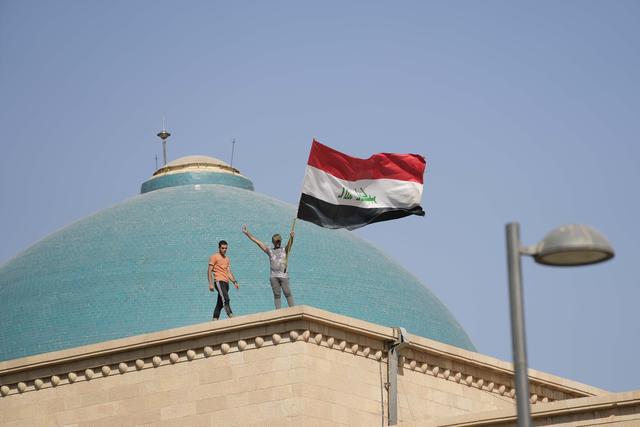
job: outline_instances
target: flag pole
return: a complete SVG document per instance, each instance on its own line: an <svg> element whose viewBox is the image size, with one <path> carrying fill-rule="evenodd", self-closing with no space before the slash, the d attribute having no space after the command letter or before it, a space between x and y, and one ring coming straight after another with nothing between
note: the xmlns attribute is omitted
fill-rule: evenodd
<svg viewBox="0 0 640 427"><path fill-rule="evenodd" d="M286 274L288 266L288 261L289 255L291 251L292 245L287 252L285 258L285 268L284 270ZM297 216L293 218L291 229L291 233L294 232ZM291 239L291 236L288 238Z"/></svg>
<svg viewBox="0 0 640 427"><path fill-rule="evenodd" d="M285 260L285 273L286 273L288 266L288 262L289 252L291 251L291 247L290 250L286 253ZM292 222L291 231L292 232L294 232L297 218L297 212ZM312 140L312 145L314 141L317 141L317 138L314 136ZM300 200L298 205L299 207L300 203L302 195L302 191L300 191L301 197L300 195ZM304 185L304 179L303 181L303 187Z"/></svg>

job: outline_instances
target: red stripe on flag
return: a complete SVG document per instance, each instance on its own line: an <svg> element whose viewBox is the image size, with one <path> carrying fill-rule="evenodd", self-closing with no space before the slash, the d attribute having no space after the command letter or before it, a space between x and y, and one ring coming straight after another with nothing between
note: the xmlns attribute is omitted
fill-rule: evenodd
<svg viewBox="0 0 640 427"><path fill-rule="evenodd" d="M308 165L322 170L338 178L349 181L354 181L362 179L392 179L416 182L422 184L426 163L424 157L416 154L405 154L383 153L375 154L366 160L349 156L322 144L314 139L308 161Z"/></svg>

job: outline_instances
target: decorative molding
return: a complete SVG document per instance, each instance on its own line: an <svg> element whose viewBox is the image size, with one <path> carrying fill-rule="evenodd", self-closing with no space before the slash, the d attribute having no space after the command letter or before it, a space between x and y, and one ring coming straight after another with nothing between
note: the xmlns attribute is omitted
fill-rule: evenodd
<svg viewBox="0 0 640 427"><path fill-rule="evenodd" d="M218 324L223 326L208 330L192 328L195 332L176 334L164 332L149 338L148 345L138 340L132 345L121 345L110 350L101 350L105 355L95 351L82 353L82 348L69 356L47 359L41 357L12 365L17 367L0 370L0 396L4 398L21 393L42 390L50 387L71 385L78 382L95 380L109 376L117 369L120 375L128 375L144 370L207 358L224 356L230 353L246 351L287 344L307 343L384 363L388 360L386 346L393 336L385 336L381 334L382 327L373 324L367 333L364 328L365 322L354 320L351 324L334 314L304 307L295 315L286 313L272 320L257 319L239 323L234 319L226 325L223 321ZM401 351L400 363L405 369L443 381L451 381L489 393L513 399L515 394L513 372L504 373L497 360L495 370L487 366L486 357L478 354L478 361L450 356L451 352L434 351L418 341L418 345L409 346ZM531 380L531 404L543 403L589 395L572 394L568 387L563 388ZM229 332L236 333L237 339L229 340ZM99 348L109 349L106 344ZM472 353L460 350L461 354Z"/></svg>
<svg viewBox="0 0 640 427"><path fill-rule="evenodd" d="M93 370L91 369L87 369L84 371L85 379L87 380L91 380L94 376L95 375Z"/></svg>

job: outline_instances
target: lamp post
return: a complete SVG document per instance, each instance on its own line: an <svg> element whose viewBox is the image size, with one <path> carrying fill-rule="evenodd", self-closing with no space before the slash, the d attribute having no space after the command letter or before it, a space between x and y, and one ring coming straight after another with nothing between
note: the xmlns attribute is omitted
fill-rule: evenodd
<svg viewBox="0 0 640 427"><path fill-rule="evenodd" d="M555 266L575 266L593 264L613 258L614 251L610 244L604 236L592 227L585 225L566 225L555 229L546 235L544 239L536 245L525 247L520 246L519 223L508 223L506 227L507 253L511 325L512 338L513 360L515 372L517 415L519 427L531 427L531 421L529 399L529 388L524 319L524 302L522 284L521 261L521 255L531 255L537 263Z"/></svg>

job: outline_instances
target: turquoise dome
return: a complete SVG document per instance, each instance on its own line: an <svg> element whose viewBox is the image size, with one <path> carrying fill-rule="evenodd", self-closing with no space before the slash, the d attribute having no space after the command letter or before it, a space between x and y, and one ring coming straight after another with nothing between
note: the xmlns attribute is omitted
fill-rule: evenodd
<svg viewBox="0 0 640 427"><path fill-rule="evenodd" d="M74 223L42 240L0 267L0 361L207 321L211 318L216 295L208 290L207 269L208 257L217 250L217 241L228 240L232 270L240 283L240 290L230 289L231 305L236 316L273 309L273 297L268 283L269 265L267 256L241 233L241 226L246 223L257 237L267 243L276 231L286 237L296 211L295 207L251 190L234 174L222 170L209 182L215 174L212 170L204 170L211 176L194 183L176 176L172 184L146 192ZM444 305L415 277L378 249L349 231L325 229L299 220L296 225L296 237L289 265L290 279L296 302L383 325L405 327L409 332L474 351L469 338ZM185 168L184 173L198 174Z"/></svg>

